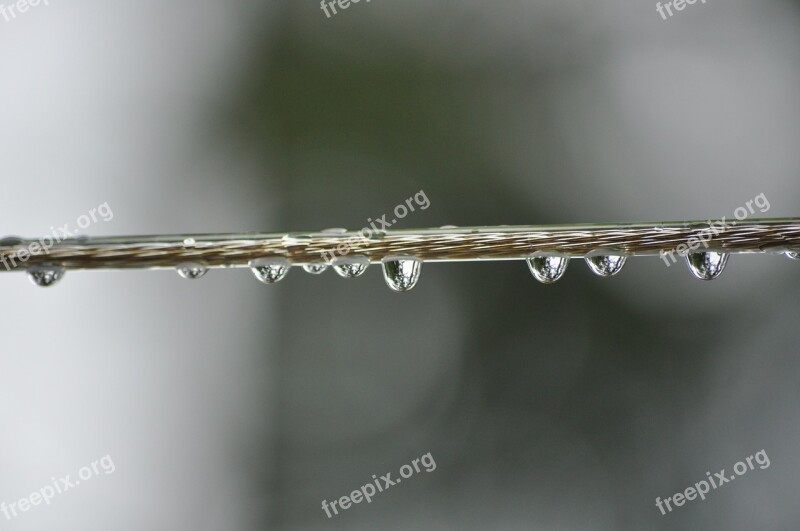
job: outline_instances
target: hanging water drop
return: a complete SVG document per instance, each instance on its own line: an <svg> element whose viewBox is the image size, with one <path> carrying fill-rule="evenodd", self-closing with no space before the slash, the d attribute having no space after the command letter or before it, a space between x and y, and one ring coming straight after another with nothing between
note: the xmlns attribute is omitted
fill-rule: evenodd
<svg viewBox="0 0 800 531"><path fill-rule="evenodd" d="M615 275L620 272L626 262L626 257L618 255L593 255L585 257L585 260L592 272L602 277L610 277Z"/></svg>
<svg viewBox="0 0 800 531"><path fill-rule="evenodd" d="M200 278L207 273L208 269L205 265L193 262L189 262L178 265L176 268L177 272L182 278L191 280Z"/></svg>
<svg viewBox="0 0 800 531"><path fill-rule="evenodd" d="M787 257L793 260L800 260L800 251L787 251L785 254Z"/></svg>
<svg viewBox="0 0 800 531"><path fill-rule="evenodd" d="M289 272L291 265L288 259L275 257L276 258L264 258L251 261L249 265L252 272L258 280L266 284L273 284L283 279Z"/></svg>
<svg viewBox="0 0 800 531"><path fill-rule="evenodd" d="M527 259L528 267L535 278L540 282L546 284L550 284L555 282L563 276L569 263L569 257L559 254L553 254L537 253Z"/></svg>
<svg viewBox="0 0 800 531"><path fill-rule="evenodd" d="M363 256L354 256L352 257L341 257L335 259L333 265L334 269L341 277L348 278L355 278L363 274L369 265L370 264L369 259Z"/></svg>
<svg viewBox="0 0 800 531"><path fill-rule="evenodd" d="M303 265L303 269L307 272L311 274L317 275L322 273L328 269L328 265L323 263L311 263Z"/></svg>
<svg viewBox="0 0 800 531"><path fill-rule="evenodd" d="M384 277L388 286L395 292L405 292L411 290L418 282L421 270L422 261L414 257L407 256L385 257L382 262Z"/></svg>
<svg viewBox="0 0 800 531"><path fill-rule="evenodd" d="M54 285L60 281L64 274L64 269L60 267L44 265L40 266L33 266L27 269L28 276L32 283L41 287L48 287Z"/></svg>
<svg viewBox="0 0 800 531"><path fill-rule="evenodd" d="M696 278L707 281L715 279L721 274L725 267L729 256L727 253L713 252L696 252L686 254L686 260L690 270Z"/></svg>

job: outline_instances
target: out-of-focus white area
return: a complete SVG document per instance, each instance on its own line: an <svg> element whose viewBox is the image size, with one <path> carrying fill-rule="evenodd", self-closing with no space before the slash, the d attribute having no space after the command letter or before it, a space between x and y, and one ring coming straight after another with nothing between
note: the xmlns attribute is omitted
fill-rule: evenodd
<svg viewBox="0 0 800 531"><path fill-rule="evenodd" d="M50 290L34 288L22 274L0 274L5 307L0 325L3 344L0 366L1 455L0 499L10 504L49 484L108 454L114 458L116 472L91 480L55 498L50 506L38 506L10 521L0 514L0 526L6 529L244 529L249 513L267 505L259 499L254 503L241 478L248 465L241 457L243 433L268 424L270 404L260 406L257 416L244 405L263 401L269 390L267 375L257 369L275 348L258 336L272 322L270 296L248 298L256 286L246 270L229 275L212 272L200 283L190 283L169 272L75 273ZM74 230L77 217L106 201L114 212L113 220L92 225L84 234L168 233L252 230L269 225L276 217L278 201L255 179L261 177L243 152L238 154L202 130L230 77L236 75L243 42L239 33L249 12L240 2L109 3L96 1L52 2L21 14L9 24L0 18L0 175L0 220L4 233L36 237L68 222Z"/></svg>

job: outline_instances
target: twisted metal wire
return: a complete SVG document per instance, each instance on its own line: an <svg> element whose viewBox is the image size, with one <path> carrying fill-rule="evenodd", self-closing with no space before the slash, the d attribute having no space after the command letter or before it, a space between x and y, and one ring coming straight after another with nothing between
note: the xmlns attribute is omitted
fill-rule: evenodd
<svg viewBox="0 0 800 531"><path fill-rule="evenodd" d="M673 252L681 245L686 249L741 253L800 251L800 218L730 222L725 226L710 226L707 221L624 224L555 226L509 226L450 228L375 232L364 235L357 232L317 232L313 233L186 235L65 239L36 254L27 253L36 239L0 239L0 271L23 270L32 266L49 265L69 270L84 269L122 269L173 268L188 262L200 263L208 267L246 267L253 260L272 257L286 258L293 264L329 263L338 257L359 255L375 263L392 256L412 256L424 261L459 261L523 259L536 252L557 253L578 258L594 253L618 254L625 256L655 255Z"/></svg>

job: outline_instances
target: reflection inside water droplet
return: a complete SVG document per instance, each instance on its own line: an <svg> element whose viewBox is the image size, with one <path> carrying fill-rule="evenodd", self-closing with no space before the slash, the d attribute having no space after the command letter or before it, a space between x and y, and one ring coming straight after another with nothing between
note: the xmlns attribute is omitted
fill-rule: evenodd
<svg viewBox="0 0 800 531"><path fill-rule="evenodd" d="M333 265L334 269L341 277L348 278L355 278L363 274L369 265L370 263L367 257L361 256L353 256L351 257L339 257L334 260Z"/></svg>
<svg viewBox="0 0 800 531"><path fill-rule="evenodd" d="M256 278L260 281L266 284L273 284L283 279L289 272L291 265L288 259L277 257L272 258L264 258L251 261L249 265L251 270Z"/></svg>
<svg viewBox="0 0 800 531"><path fill-rule="evenodd" d="M418 282L421 270L422 261L414 257L407 256L385 257L382 262L384 277L388 286L394 291L399 292L405 292L411 290Z"/></svg>
<svg viewBox="0 0 800 531"><path fill-rule="evenodd" d="M716 278L721 274L725 267L729 256L727 253L711 252L696 252L686 254L686 259L689 269L695 277L701 280L712 280Z"/></svg>
<svg viewBox="0 0 800 531"><path fill-rule="evenodd" d="M560 279L564 274L569 263L569 257L555 253L536 253L527 259L528 267L535 278L540 282L547 284L553 283Z"/></svg>
<svg viewBox="0 0 800 531"><path fill-rule="evenodd" d="M206 266L202 264L193 262L188 262L178 265L176 269L178 273L182 278L191 280L200 278L206 274L208 270Z"/></svg>
<svg viewBox="0 0 800 531"><path fill-rule="evenodd" d="M626 257L624 256L609 254L611 255L604 255L598 254L594 255L586 256L585 260L591 270L600 277L610 277L615 275L620 272L626 262Z"/></svg>
<svg viewBox="0 0 800 531"><path fill-rule="evenodd" d="M327 264L321 263L312 263L303 265L303 269L307 272L311 274L317 275L322 273L327 270L328 267Z"/></svg>
<svg viewBox="0 0 800 531"><path fill-rule="evenodd" d="M41 287L48 287L54 285L60 281L64 274L64 269L60 267L44 265L40 266L33 266L27 269L28 276L32 283Z"/></svg>

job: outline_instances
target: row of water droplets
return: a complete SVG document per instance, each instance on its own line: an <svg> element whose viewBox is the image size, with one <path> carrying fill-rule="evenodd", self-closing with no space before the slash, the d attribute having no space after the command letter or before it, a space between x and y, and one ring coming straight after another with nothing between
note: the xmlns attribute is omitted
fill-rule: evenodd
<svg viewBox="0 0 800 531"><path fill-rule="evenodd" d="M383 274L387 284L394 292L405 292L411 290L419 280L423 260L409 256L386 257L382 262ZM557 281L564 275L570 258L564 255L549 253L536 253L526 260L533 275L538 281L547 284ZM695 276L703 280L711 280L720 275L724 268L728 258L728 254L713 252L690 253L686 258L690 269ZM293 266L288 259L279 257L255 259L249 263L250 270L258 280L266 284L274 284L285 278ZM594 274L603 277L612 277L621 271L626 261L626 256L608 254L591 254L584 259ZM370 264L369 258L362 256L353 256L335 259L331 266L334 271L343 278L356 278L362 275ZM28 269L28 274L33 283L39 286L47 287L55 284L64 276L64 269L56 266L35 266ZM176 269L181 277L187 279L199 279L208 272L208 267L198 262L188 262L178 265ZM321 274L330 267L325 263L310 263L302 266L305 271L311 274ZM793 253L792 258L800 259L797 253Z"/></svg>
<svg viewBox="0 0 800 531"><path fill-rule="evenodd" d="M384 277L388 286L395 292L403 292L408 291L416 285L419 278L423 260L410 256L393 256L384 258L382 262ZM249 266L255 277L260 281L266 284L273 284L285 278L293 265L285 258L263 258L249 262ZM347 257L338 257L333 260L330 266L339 276L350 279L359 277L364 274L370 263L368 257L355 255ZM329 267L329 263L321 262L302 264L303 269L309 274L318 275L324 273ZM309 236L299 236L286 235L283 239L287 244L296 243L303 243ZM349 232L344 228L331 228L321 231L326 234L343 235Z"/></svg>
<svg viewBox="0 0 800 531"><path fill-rule="evenodd" d="M411 290L418 282L421 270L422 260L412 256L393 256L382 259L383 274L388 286L395 292L404 292ZM555 282L563 276L571 258L564 254L549 252L537 252L526 259L531 272L538 281L547 284ZM729 255L725 253L707 251L690 253L685 256L690 272L700 280L713 280L721 274L727 263ZM256 259L248 264L255 277L264 284L274 284L285 278L292 266L288 259L278 257ZM626 256L608 252L596 251L586 256L585 260L591 271L602 277L612 277L621 271L627 260ZM361 276L371 263L365 255L335 258L331 265L332 269L343 278L355 278ZM64 268L53 265L36 265L26 269L30 279L36 286L47 287L57 284L64 275ZM179 276L186 279L199 279L207 273L208 267L198 262L186 262L176 267ZM301 265L306 272L316 275L323 273L329 268L328 264L321 262ZM800 251L785 251L786 256L794 260L800 260ZM192 247L196 244L192 237L183 241L184 247ZM344 233L347 229L328 229L324 232L335 234ZM453 225L441 228L455 228ZM287 239L294 239L287 235Z"/></svg>
<svg viewBox="0 0 800 531"><path fill-rule="evenodd" d="M417 283L421 272L422 260L410 256L386 257L382 262L384 277L390 288L397 292L410 291ZM538 252L526 259L530 271L538 281L547 284L554 283L564 275L570 260L569 256L557 253ZM698 279L708 281L715 279L723 272L730 254L711 251L702 252L688 253L685 258L691 273ZM250 267L257 279L266 284L273 284L283 279L293 265L285 258L265 258L251 262ZM591 271L601 277L613 277L621 271L627 260L627 256L600 252L594 252L584 258ZM343 278L355 278L361 276L370 264L369 260L361 255L333 260L332 268ZM177 269L183 278L199 278L205 271L200 264L185 264ZM322 262L302 265L305 271L312 274L321 274L329 267ZM787 257L800 261L800 252L786 252Z"/></svg>
<svg viewBox="0 0 800 531"><path fill-rule="evenodd" d="M420 275L422 260L409 256L386 257L382 262L385 279L390 288L398 293L408 291L416 285ZM255 277L264 284L274 284L286 277L292 266L287 258L275 257L252 260L248 265ZM49 287L58 283L64 276L65 268L55 265L38 265L29 267L26 271L32 283L41 287ZM355 278L361 276L370 264L369 258L362 256L336 258L331 265L333 270L343 278ZM201 262L184 262L176 267L177 273L183 278L191 280L202 278L210 269ZM326 271L329 267L325 262L303 264L303 269L310 274L318 275ZM196 243L193 238L188 238L183 241L183 247L194 247ZM345 233L347 229L330 229L323 231L335 234ZM285 239L292 241L293 237L287 235Z"/></svg>
<svg viewBox="0 0 800 531"><path fill-rule="evenodd" d="M422 264L422 260L408 256L386 257L382 262L385 280L391 289L398 292L408 291L415 286L419 278ZM264 284L274 284L284 279L292 268L292 264L288 259L279 257L255 259L249 263L249 267L256 278ZM344 278L356 278L362 275L370 264L369 258L362 256L354 256L335 259L330 267L339 275ZM200 263L188 262L177 266L177 272L182 278L191 279L197 279L205 275L208 269ZM330 266L322 262L305 264L301 267L307 272L316 275L324 273Z"/></svg>
<svg viewBox="0 0 800 531"><path fill-rule="evenodd" d="M558 281L565 273L570 257L559 253L536 253L527 259L528 265L533 276L542 283L549 284ZM687 253L686 258L687 264L692 274L700 280L713 280L721 274L727 263L729 255L724 253L709 251L703 252ZM612 277L621 271L627 260L627 256L596 252L585 257L586 262L592 272L601 277ZM800 259L800 253L786 252L787 256L793 259Z"/></svg>
<svg viewBox="0 0 800 531"><path fill-rule="evenodd" d="M405 292L411 290L417 283L419 279L422 265L422 260L409 256L394 256L382 259L383 274L387 284L395 292ZM273 284L283 279L288 273L293 265L285 258L264 258L249 262L250 269L258 280L266 284ZM330 266L341 277L350 279L359 277L364 273L370 264L369 258L362 256L336 258ZM305 271L311 274L320 274L327 270L329 266L324 263L310 263L302 266Z"/></svg>
<svg viewBox="0 0 800 531"><path fill-rule="evenodd" d="M384 277L388 285L393 291L401 292L410 291L417 283L421 272L422 260L409 256L385 258L382 262ZM571 257L553 253L536 253L526 260L533 275L540 282L550 284L560 279L565 273ZM721 274L727 263L729 255L725 253L713 252L688 253L686 259L688 267L694 276L702 280L713 280ZM266 284L274 284L285 278L292 266L286 258L264 258L250 262L249 267L257 279ZM621 271L627 260L626 256L609 254L593 254L585 257L586 263L595 274L602 277L612 277ZM369 260L363 255L336 259L330 267L343 278L355 278L361 276L370 264ZM30 280L37 286L48 287L57 284L64 275L64 269L58 266L48 265L38 265L26 269ZM194 262L187 262L176 267L178 274L184 279L199 279L207 273L208 269L205 265ZM327 270L329 266L323 263L309 263L301 267L310 274L320 274ZM800 261L800 252L786 252L787 257Z"/></svg>

